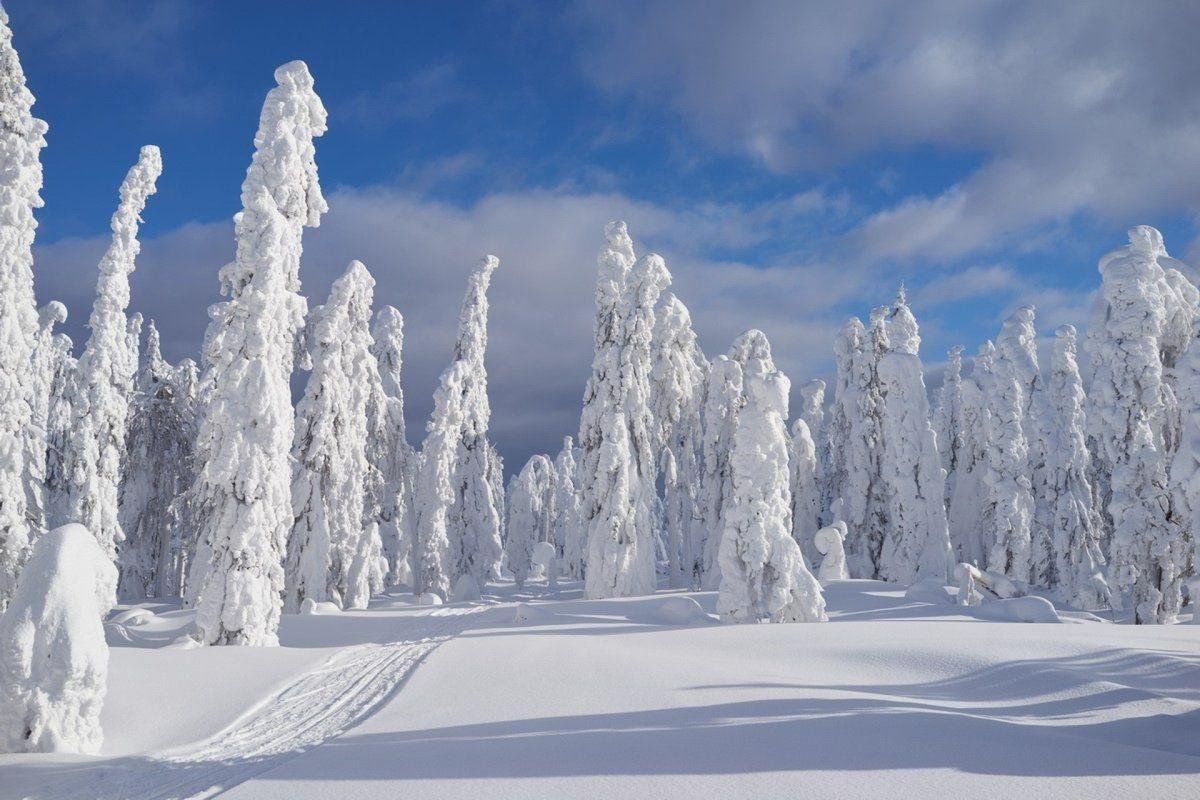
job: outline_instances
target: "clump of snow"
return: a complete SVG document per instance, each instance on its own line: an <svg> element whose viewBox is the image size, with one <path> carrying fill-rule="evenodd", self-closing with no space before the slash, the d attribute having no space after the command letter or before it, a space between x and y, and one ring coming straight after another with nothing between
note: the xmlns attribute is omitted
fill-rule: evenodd
<svg viewBox="0 0 1200 800"><path fill-rule="evenodd" d="M155 616L154 612L144 607L133 607L120 612L111 616L106 622L110 625L135 626L141 626L146 624L153 620Z"/></svg>
<svg viewBox="0 0 1200 800"><path fill-rule="evenodd" d="M318 601L311 597L305 597L299 606L298 613L301 615L326 615L339 614L341 611L340 607L335 603L327 601Z"/></svg>
<svg viewBox="0 0 1200 800"><path fill-rule="evenodd" d="M518 604L515 609L514 618L514 623L528 625L543 624L553 619L555 614L542 606L525 604Z"/></svg>
<svg viewBox="0 0 1200 800"><path fill-rule="evenodd" d="M818 579L822 581L841 580L848 579L849 575L847 570L844 544L847 534L847 527L844 521L838 520L831 525L821 529L815 534L814 543L817 550L823 557L818 572Z"/></svg>
<svg viewBox="0 0 1200 800"><path fill-rule="evenodd" d="M451 592L451 602L475 603L481 601L481 588L471 573L463 573L456 581Z"/></svg>
<svg viewBox="0 0 1200 800"><path fill-rule="evenodd" d="M660 624L677 626L703 624L709 624L715 622L714 618L704 610L702 606L692 597L677 595L659 599L654 602L647 618Z"/></svg>
<svg viewBox="0 0 1200 800"><path fill-rule="evenodd" d="M533 549L531 560L534 567L540 568L544 571L553 565L556 553L553 543L543 541L536 544Z"/></svg>
<svg viewBox="0 0 1200 800"><path fill-rule="evenodd" d="M70 523L38 538L22 572L7 612L0 619L0 752L68 752L97 753L101 745L100 711L105 696L109 655L102 620L115 603L117 571L98 541L82 526Z"/></svg>
<svg viewBox="0 0 1200 800"><path fill-rule="evenodd" d="M927 578L913 584L907 589L904 596L906 600L939 605L954 604L954 598L939 579Z"/></svg>
<svg viewBox="0 0 1200 800"><path fill-rule="evenodd" d="M414 596L414 604L420 606L439 606L443 605L443 600L438 594L431 592L421 593Z"/></svg>
<svg viewBox="0 0 1200 800"><path fill-rule="evenodd" d="M1027 596L987 601L978 607L977 613L980 618L992 621L1031 623L1058 623L1062 622L1052 603L1044 598L1036 596Z"/></svg>

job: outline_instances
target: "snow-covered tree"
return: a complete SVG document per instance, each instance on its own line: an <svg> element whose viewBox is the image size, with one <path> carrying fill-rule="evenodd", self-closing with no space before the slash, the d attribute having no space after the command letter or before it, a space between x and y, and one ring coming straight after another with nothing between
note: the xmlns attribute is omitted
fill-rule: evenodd
<svg viewBox="0 0 1200 800"><path fill-rule="evenodd" d="M949 571L951 555L945 504L944 473L931 420L919 351L920 338L917 323L907 304L905 293L902 287L890 314L887 330L888 351L878 359L877 370L882 400L881 429L884 446L880 456L880 481L885 487L888 500L887 521L877 566L879 577L908 585L924 579L946 580Z"/></svg>
<svg viewBox="0 0 1200 800"><path fill-rule="evenodd" d="M809 570L791 532L788 466L788 440L785 424L790 386L788 379L759 357L750 357L744 373L744 401L736 419L731 464L733 490L725 512L726 529L721 539L719 557L721 576L717 607L723 621L737 623L755 622L764 618L774 622L824 621L825 604L819 583ZM735 370L742 371L737 361L731 358Z"/></svg>
<svg viewBox="0 0 1200 800"><path fill-rule="evenodd" d="M820 491L817 481L817 463L816 450L808 424L802 417L793 422L789 448L790 488L791 495L792 535L800 547L807 563L814 564L816 552L813 537L819 528L820 510Z"/></svg>
<svg viewBox="0 0 1200 800"><path fill-rule="evenodd" d="M821 529L814 535L815 549L823 556L818 571L818 577L819 581L843 580L849 577L846 567L844 547L843 543L846 537L847 529L844 521L838 520L832 525Z"/></svg>
<svg viewBox="0 0 1200 800"><path fill-rule="evenodd" d="M698 517L696 505L700 479L700 412L707 370L707 362L697 344L689 312L684 304L668 291L656 310L652 349L651 402L656 428L656 446L660 454L670 586L676 589L690 584L696 558L691 549L693 541L692 528Z"/></svg>
<svg viewBox="0 0 1200 800"><path fill-rule="evenodd" d="M825 513L824 503L827 495L827 473L830 456L826 424L825 399L827 386L825 381L820 379L812 379L800 389L801 403L799 418L805 421L814 445L816 464L815 481L817 520L818 528Z"/></svg>
<svg viewBox="0 0 1200 800"><path fill-rule="evenodd" d="M703 425L700 524L694 527L692 550L694 558L691 580L692 588L716 589L721 576L718 557L724 526L723 515L726 503L732 492L732 477L730 459L737 411L742 399L742 371L740 365L725 355L718 355L710 364L705 389L702 417Z"/></svg>
<svg viewBox="0 0 1200 800"><path fill-rule="evenodd" d="M39 309L39 327L33 354L30 375L31 380L30 389L31 420L24 438L25 446L23 454L25 474L23 481L27 494L27 517L32 530L46 530L47 513L46 468L47 464L48 430L52 385L59 355L55 342L54 325L66 321L67 308L60 301L53 301Z"/></svg>
<svg viewBox="0 0 1200 800"><path fill-rule="evenodd" d="M553 537L560 562L566 576L573 580L583 579L583 564L586 540L583 534L579 493L577 485L577 464L574 444L571 436L565 436L563 442L563 447L554 462L554 506Z"/></svg>
<svg viewBox="0 0 1200 800"><path fill-rule="evenodd" d="M588 550L585 594L591 598L649 594L655 589L655 532L652 510L657 497L655 484L657 461L653 446L653 421L649 404L650 355L654 321L654 305L671 278L661 257L651 253L634 263L633 245L623 222L606 226L607 246L600 256L593 368L585 392L579 439L583 454L582 489L583 516L588 529Z"/></svg>
<svg viewBox="0 0 1200 800"><path fill-rule="evenodd" d="M1055 568L1053 572L1056 590L1067 603L1083 609L1101 608L1108 601L1107 588L1103 578L1104 559L1098 543L1098 514L1093 504L1094 494L1088 475L1090 458L1086 442L1085 396L1076 358L1076 332L1074 326L1064 325L1057 330L1049 374L1045 385L1046 397L1043 424L1045 435L1045 500L1050 510L1050 530Z"/></svg>
<svg viewBox="0 0 1200 800"><path fill-rule="evenodd" d="M984 482L987 492L984 520L988 523L987 561L988 570L1017 581L1028 582L1031 574L1031 533L1033 502L1028 466L1028 449L1022 426L1022 393L1019 383L1010 370L1001 368L994 344L988 340L981 348L975 365L986 411L982 418L987 464Z"/></svg>
<svg viewBox="0 0 1200 800"><path fill-rule="evenodd" d="M71 460L67 455L70 446L73 421L73 406L78 380L78 361L72 356L73 344L70 338L64 334L56 334L52 340L52 360L49 401L47 412L45 468L46 523L50 530L67 523L70 507L70 484L66 469Z"/></svg>
<svg viewBox="0 0 1200 800"><path fill-rule="evenodd" d="M945 502L948 513L954 492L954 485L959 462L962 456L964 446L963 431L962 346L956 345L947 352L947 363L934 414L934 426L942 467L946 471Z"/></svg>
<svg viewBox="0 0 1200 800"><path fill-rule="evenodd" d="M126 537L120 564L119 596L133 600L149 597L170 597L179 595L185 558L184 545L186 534L182 529L176 501L189 487L194 477L192 466L192 447L195 433L189 393L195 386L188 386L188 368L174 370L161 356L159 333L151 320L131 406L126 442L127 457L120 492L120 522Z"/></svg>
<svg viewBox="0 0 1200 800"><path fill-rule="evenodd" d="M212 320L205 338L207 367L201 392L206 404L197 440L198 477L193 500L201 518L197 555L197 625L202 641L211 644L276 645L283 587L283 554L292 520L290 453L295 425L289 383L307 306L300 292L299 268L303 228L317 226L328 207L319 188L313 139L326 131L326 114L306 65L296 60L275 70L276 87L267 94L255 140L256 150L242 187L243 211L235 217L236 260L221 270L222 289L231 299L211 309Z"/></svg>
<svg viewBox="0 0 1200 800"><path fill-rule="evenodd" d="M953 484L949 494L949 524L951 541L957 561L983 568L991 545L992 513L987 482L990 456L993 448L987 437L986 422L988 411L981 379L990 368L992 350L976 358L973 377L961 379L959 387L959 416L956 425L953 475L947 480Z"/></svg>
<svg viewBox="0 0 1200 800"><path fill-rule="evenodd" d="M5 443L0 459L0 611L15 590L18 573L27 555L30 540L24 450L33 411L31 407L32 380L30 364L38 328L32 272L32 247L37 224L32 211L41 207L42 170L39 151L45 146L46 123L32 116L33 96L27 87L23 70L13 44L7 13L0 8L0 154L4 167L0 172L0 296L0 441Z"/></svg>
<svg viewBox="0 0 1200 800"><path fill-rule="evenodd" d="M368 404L373 374L377 375L369 331L375 281L362 263L355 260L333 284L327 303L312 310L307 342L312 368L305 392L297 407L293 458L295 465L292 488L294 522L288 539L285 569L285 609L295 613L307 598L348 608L366 608L370 597L370 569L381 555L378 527L372 524L375 509L365 509L369 465L366 457Z"/></svg>
<svg viewBox="0 0 1200 800"><path fill-rule="evenodd" d="M0 618L0 741L0 752L61 752L98 753L102 742L100 714L105 692L109 657L102 620L115 603L116 568L91 534L79 525L66 525L37 538L6 612Z"/></svg>
<svg viewBox="0 0 1200 800"><path fill-rule="evenodd" d="M1168 283L1159 259L1167 256L1160 232L1148 226L1138 226L1129 231L1129 244L1106 255L1098 263L1102 279L1096 312L1088 335L1093 373L1088 420L1097 448L1095 455L1111 477L1106 510L1112 529L1109 566L1114 605L1123 606L1125 597L1131 601L1134 621L1141 624L1173 622L1180 604L1180 581L1186 567L1187 553L1183 531L1168 519L1167 453L1166 432L1168 419L1162 350L1170 312L1163 289Z"/></svg>
<svg viewBox="0 0 1200 800"><path fill-rule="evenodd" d="M120 203L111 221L112 237L110 246L100 263L95 298L89 324L91 333L79 361L79 387L73 406L73 429L67 469L70 483L70 517L91 531L114 560L125 537L120 524L118 502L123 466L128 409L136 366L129 360L129 322L125 314L130 298L129 280L141 247L137 237L143 209L149 196L155 193L157 179L163 169L158 147L145 146L120 187Z"/></svg>
<svg viewBox="0 0 1200 800"><path fill-rule="evenodd" d="M468 590L469 595L478 596L487 581L492 579L502 551L500 535L502 509L498 509L489 475L489 443L487 438L490 415L485 359L487 344L488 301L487 294L493 273L500 263L496 257L489 255L481 260L470 276L460 315L454 360L466 363L462 429L453 476L455 500L449 511L448 534L450 545L451 583L456 586L463 576L468 576L475 585Z"/></svg>
<svg viewBox="0 0 1200 800"><path fill-rule="evenodd" d="M414 512L412 494L415 456L407 440L401 377L403 345L403 316L393 306L384 306L376 313L372 329L372 350L377 366L368 408L369 435L367 442L367 454L373 470L373 505L377 510L377 522L385 556L388 561L388 584L410 584Z"/></svg>
<svg viewBox="0 0 1200 800"><path fill-rule="evenodd" d="M450 566L449 511L456 501L457 493L453 483L464 416L467 376L471 366L465 361L456 361L442 374L434 399L434 409L427 426L427 434L422 446L419 471L415 489L416 520L412 559L413 563L413 590L416 595L433 594L448 600L451 586Z"/></svg>
<svg viewBox="0 0 1200 800"><path fill-rule="evenodd" d="M507 537L505 544L505 554L508 567L518 588L522 588L533 570L532 560L535 545L544 541L552 541L552 509L547 501L553 497L554 467L545 455L538 454L531 457L510 485L508 495Z"/></svg>

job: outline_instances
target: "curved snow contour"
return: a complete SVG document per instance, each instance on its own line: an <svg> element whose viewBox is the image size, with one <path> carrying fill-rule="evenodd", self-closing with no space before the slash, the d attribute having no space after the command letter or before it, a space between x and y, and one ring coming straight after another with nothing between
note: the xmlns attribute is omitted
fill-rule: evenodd
<svg viewBox="0 0 1200 800"><path fill-rule="evenodd" d="M296 678L221 732L202 742L153 754L144 759L130 760L98 771L81 770L67 783L45 787L44 798L92 797L151 798L205 797L216 795L261 774L358 725L389 700L420 663L438 647L468 628L471 615L484 609L477 607L431 609L428 614L413 620L402 641L379 644L366 644L341 650L322 665Z"/></svg>

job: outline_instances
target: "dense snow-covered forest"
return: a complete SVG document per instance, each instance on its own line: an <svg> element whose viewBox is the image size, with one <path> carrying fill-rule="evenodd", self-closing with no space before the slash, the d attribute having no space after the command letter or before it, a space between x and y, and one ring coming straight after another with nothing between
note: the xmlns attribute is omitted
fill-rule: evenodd
<svg viewBox="0 0 1200 800"><path fill-rule="evenodd" d="M1040 331L1035 308L1020 307L970 359L956 346L938 387L927 385L917 314L901 285L891 302L847 321L829 346L837 364L831 383L804 375L799 407L788 409L793 381L776 366L767 334L750 329L730 343L700 343L663 257L635 246L636 221L597 223L594 355L576 430L564 431L563 449L506 466L489 434L488 289L502 261L490 254L463 272L465 300L423 438L407 436L404 419L402 312L377 295L369 264L351 262L325 299L304 296L303 236L328 210L318 175L318 143L329 117L304 62L281 65L263 105L235 220L236 258L212 273L225 299L212 307L202 351L172 366L162 358L157 324L129 308L141 217L152 214L156 180L171 158L151 144L134 154L113 215L111 245L97 267L87 342L75 343L53 329L67 317L63 303L34 296L34 244L46 123L37 118L5 14L0 10L0 605L0 749L96 751L106 666L100 619L117 604L175 597L195 615L189 637L199 645L278 645L281 615L364 608L387 591L411 592L418 604L478 603L498 582L581 581L588 600L644 596L663 588L717 591L716 611L724 623L826 621L823 583L866 578L934 591L957 582L964 606L1031 597L1137 624L1172 624L1179 618L1200 561L1200 296L1153 227L1139 225L1099 263L1099 295L1090 320ZM306 372L298 398L290 387Z"/></svg>

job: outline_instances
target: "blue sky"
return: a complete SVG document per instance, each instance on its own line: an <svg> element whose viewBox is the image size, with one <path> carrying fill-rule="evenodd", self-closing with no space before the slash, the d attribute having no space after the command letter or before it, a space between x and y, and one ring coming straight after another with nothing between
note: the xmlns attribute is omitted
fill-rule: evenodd
<svg viewBox="0 0 1200 800"><path fill-rule="evenodd" d="M588 369L594 261L606 220L622 215L642 248L662 251L710 356L746 327L762 327L794 384L831 372L831 336L846 316L886 302L903 279L922 325L932 381L947 346L963 342L971 352L1017 304L1035 303L1043 334L1065 321L1085 326L1099 255L1123 243L1125 229L1138 222L1159 226L1173 254L1194 261L1200 186L1200 62L1192 41L1200 13L1190 4L885 2L839 4L674 2L480 3L147 3L118 0L7 0L6 6L39 115L50 123L38 249L39 297L64 299L75 315L67 329L79 340L117 186L143 143L162 147L165 170L145 215L145 250L134 278L133 306L158 320L170 358L194 354L216 291L216 271L232 254L231 225L259 111L275 65L297 58L307 61L330 114L329 131L317 144L318 162L332 211L307 240L302 277L315 304L351 258L361 258L379 279L378 300L396 305L408 318L406 374L411 438L417 439L437 375L448 358L456 310L472 261L489 251L503 259L493 290L491 369L495 435L514 465L573 430Z"/></svg>

